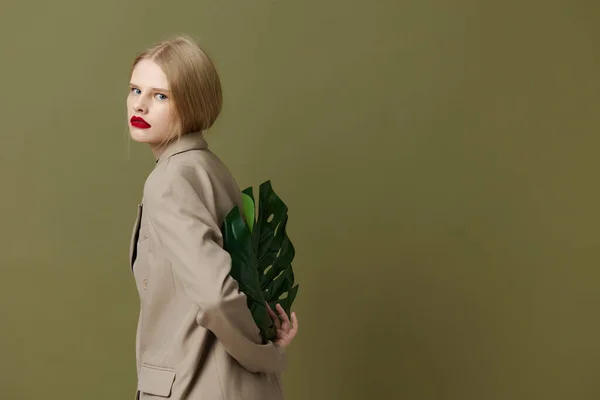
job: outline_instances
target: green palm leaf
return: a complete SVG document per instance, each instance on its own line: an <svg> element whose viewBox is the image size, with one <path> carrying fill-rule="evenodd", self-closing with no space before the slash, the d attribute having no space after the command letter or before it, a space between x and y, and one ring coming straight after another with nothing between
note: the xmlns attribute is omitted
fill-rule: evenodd
<svg viewBox="0 0 600 400"><path fill-rule="evenodd" d="M288 218L286 205L273 190L270 180L260 185L259 194L258 215L255 216L256 207L251 186L242 192L244 221L237 205L227 216L222 227L225 250L230 253L232 260L231 276L239 283L240 290L246 294L248 306L258 327L259 327L264 340L273 340L276 336L276 330L266 308L266 302L274 311L276 304L281 304L288 316L298 291L298 285L294 286L294 275L292 266L295 250L286 232L286 227Z"/></svg>

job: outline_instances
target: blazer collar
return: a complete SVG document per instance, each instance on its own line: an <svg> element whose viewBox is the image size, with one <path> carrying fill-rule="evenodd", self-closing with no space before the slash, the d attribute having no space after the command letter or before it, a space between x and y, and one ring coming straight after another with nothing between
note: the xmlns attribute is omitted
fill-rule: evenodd
<svg viewBox="0 0 600 400"><path fill-rule="evenodd" d="M157 164L163 160L165 160L176 154L187 151L192 150L206 149L208 145L204 137L202 132L193 132L182 135L178 138L167 144L165 148L160 156L157 161Z"/></svg>

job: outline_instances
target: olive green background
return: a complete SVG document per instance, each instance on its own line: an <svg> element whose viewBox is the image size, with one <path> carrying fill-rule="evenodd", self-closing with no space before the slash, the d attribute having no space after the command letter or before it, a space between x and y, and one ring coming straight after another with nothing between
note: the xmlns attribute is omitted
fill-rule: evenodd
<svg viewBox="0 0 600 400"><path fill-rule="evenodd" d="M126 130L125 102L130 64L136 53L157 40L182 32L194 36L213 57L223 78L226 108L208 138L213 149L227 162L243 188L269 179L290 208L289 233L298 251L294 268L301 287L295 306L302 327L289 352L290 366L283 378L288 400L437 399L598 399L600 395L600 305L598 150L600 7L596 1L466 1L426 0L355 2L336 0L86 1L64 0L28 2L3 1L0 7L1 88L0 195L0 399L130 399L135 389L134 340L139 299L127 263L129 236L143 183L154 162L147 147L129 141Z"/></svg>

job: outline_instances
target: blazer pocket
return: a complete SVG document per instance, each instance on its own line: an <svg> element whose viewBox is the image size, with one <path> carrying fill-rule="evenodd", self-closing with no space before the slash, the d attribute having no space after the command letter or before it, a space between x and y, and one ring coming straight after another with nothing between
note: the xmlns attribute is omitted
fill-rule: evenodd
<svg viewBox="0 0 600 400"><path fill-rule="evenodd" d="M171 369L142 364L138 381L138 390L143 394L148 394L166 398L170 397L172 388L175 378L175 371Z"/></svg>

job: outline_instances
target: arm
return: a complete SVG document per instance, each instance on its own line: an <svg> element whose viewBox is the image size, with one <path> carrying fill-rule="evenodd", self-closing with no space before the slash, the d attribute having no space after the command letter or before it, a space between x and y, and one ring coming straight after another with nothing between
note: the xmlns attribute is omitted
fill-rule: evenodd
<svg viewBox="0 0 600 400"><path fill-rule="evenodd" d="M195 168L190 168L174 173L169 172L153 187L146 200L150 223L154 228L171 264L174 276L182 283L185 294L200 308L196 319L199 325L213 332L229 354L250 372L281 373L285 367L286 361L284 350L272 343L261 344L259 331L248 308L245 295L239 291L238 284L229 274L231 266L231 256L220 246L221 232L214 217L208 209L204 200L204 190L212 194L209 178Z"/></svg>

